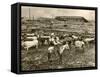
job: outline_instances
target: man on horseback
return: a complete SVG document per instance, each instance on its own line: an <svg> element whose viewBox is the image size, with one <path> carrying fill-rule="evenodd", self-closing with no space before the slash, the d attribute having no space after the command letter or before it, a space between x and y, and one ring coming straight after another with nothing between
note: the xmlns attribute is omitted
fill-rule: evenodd
<svg viewBox="0 0 100 77"><path fill-rule="evenodd" d="M59 57L59 62L61 65L62 61L62 54L66 48L68 51L69 47L68 43L65 36L64 38L60 40L59 37L55 36L53 32L50 37L49 42L48 55L48 60L50 60L51 53L55 51L55 53L56 51Z"/></svg>
<svg viewBox="0 0 100 77"><path fill-rule="evenodd" d="M52 33L51 34L49 39L49 43L48 54L48 59L50 62L51 52L52 54L55 50L56 52L56 49L59 49L57 45L60 43L59 40L59 38L54 35L56 34Z"/></svg>

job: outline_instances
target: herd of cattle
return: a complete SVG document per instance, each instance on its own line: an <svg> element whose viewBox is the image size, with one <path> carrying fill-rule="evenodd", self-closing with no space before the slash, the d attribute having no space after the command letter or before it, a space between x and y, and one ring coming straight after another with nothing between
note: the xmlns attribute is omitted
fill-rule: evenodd
<svg viewBox="0 0 100 77"><path fill-rule="evenodd" d="M44 35L40 36L39 34L32 33L28 33L21 38L23 38L21 42L21 44L22 48L23 48L28 52L29 51L31 47L33 47L37 49L39 49L39 47L44 46L48 46L48 48L47 53L50 54L54 52L56 47L60 58L61 58L61 56L65 49L66 50L70 50L72 48L72 44L75 48L77 52L78 50L83 51L84 51L84 48L89 46L91 43L95 43L95 38L93 37L86 37L84 38L80 36L72 35L74 34L70 35L63 34L61 35L57 35L54 33L52 33L46 36L42 36ZM49 55L48 58L49 60Z"/></svg>

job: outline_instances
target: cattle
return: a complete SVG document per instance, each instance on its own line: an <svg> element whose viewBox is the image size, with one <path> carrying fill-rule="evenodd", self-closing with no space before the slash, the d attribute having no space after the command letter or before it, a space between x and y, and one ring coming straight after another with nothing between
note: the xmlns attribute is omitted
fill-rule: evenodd
<svg viewBox="0 0 100 77"><path fill-rule="evenodd" d="M91 47L89 46L95 43L95 38L85 38L84 41L88 48L89 47Z"/></svg>
<svg viewBox="0 0 100 77"><path fill-rule="evenodd" d="M84 48L85 44L84 41L78 39L78 40L75 41L75 51L78 52L84 52Z"/></svg>
<svg viewBox="0 0 100 77"><path fill-rule="evenodd" d="M86 42L92 42L96 39L94 38L87 38L83 40Z"/></svg>
<svg viewBox="0 0 100 77"><path fill-rule="evenodd" d="M24 47L28 52L29 48L30 48L34 46L34 47L38 48L38 41L36 36L31 36L33 37L26 37L29 39L33 39L30 41L31 40L23 41L22 43L22 47Z"/></svg>

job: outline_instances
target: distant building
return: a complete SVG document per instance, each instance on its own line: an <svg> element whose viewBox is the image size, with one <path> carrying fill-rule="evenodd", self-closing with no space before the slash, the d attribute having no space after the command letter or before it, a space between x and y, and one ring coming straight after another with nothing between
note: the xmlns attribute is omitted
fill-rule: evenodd
<svg viewBox="0 0 100 77"><path fill-rule="evenodd" d="M74 21L79 22L87 22L89 21L84 18L85 17L78 16L58 16L54 18L61 21L66 21L71 22L73 21L76 22Z"/></svg>
<svg viewBox="0 0 100 77"><path fill-rule="evenodd" d="M79 16L58 16L54 18L57 20L65 22L64 23L64 25L62 26L70 28L74 28L82 26L85 26L83 25L89 21L87 20L83 17Z"/></svg>
<svg viewBox="0 0 100 77"><path fill-rule="evenodd" d="M92 24L88 24L91 23L83 17L79 16L57 16L54 18L47 18L41 17L36 19L30 20L21 21L25 23L21 24L26 27L23 28L27 27L26 28L27 30L28 28L30 32L32 28L32 32L33 31L37 28L38 30L42 30L41 29L46 31L46 29L50 31L52 31L48 29L50 29L58 31L71 32L75 32L82 33L92 31L90 32L94 33L94 28ZM89 29L90 27L90 31Z"/></svg>

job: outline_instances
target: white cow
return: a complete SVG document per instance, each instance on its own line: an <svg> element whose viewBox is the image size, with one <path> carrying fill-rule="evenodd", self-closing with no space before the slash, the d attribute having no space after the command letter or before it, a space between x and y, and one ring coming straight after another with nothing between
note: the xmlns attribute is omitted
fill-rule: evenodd
<svg viewBox="0 0 100 77"><path fill-rule="evenodd" d="M81 47L85 44L83 43L85 42L77 40L76 42L75 40L75 47L79 48L83 48Z"/></svg>
<svg viewBox="0 0 100 77"><path fill-rule="evenodd" d="M30 38L34 39L32 41L25 41L25 42L22 42L22 45L28 52L29 48L30 48L32 47L35 46L36 48L38 48L38 41L36 36L30 37ZM29 38L29 37L28 37Z"/></svg>
<svg viewBox="0 0 100 77"><path fill-rule="evenodd" d="M74 35L71 36L75 39L78 39L78 37Z"/></svg>
<svg viewBox="0 0 100 77"><path fill-rule="evenodd" d="M87 42L94 41L96 39L94 38L87 38L83 41Z"/></svg>
<svg viewBox="0 0 100 77"><path fill-rule="evenodd" d="M89 44L93 43L95 40L95 38L88 38L84 39L85 44L86 42L87 47L89 47Z"/></svg>
<svg viewBox="0 0 100 77"><path fill-rule="evenodd" d="M84 52L84 48L85 44L84 41L80 40L76 40L78 41L75 41L75 51L78 52L76 51L83 52Z"/></svg>

